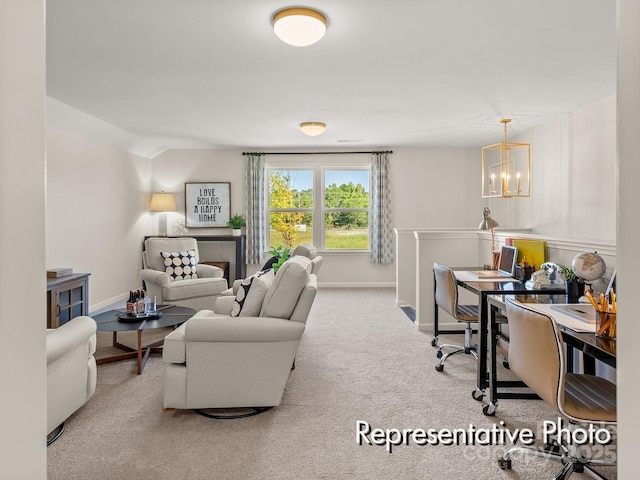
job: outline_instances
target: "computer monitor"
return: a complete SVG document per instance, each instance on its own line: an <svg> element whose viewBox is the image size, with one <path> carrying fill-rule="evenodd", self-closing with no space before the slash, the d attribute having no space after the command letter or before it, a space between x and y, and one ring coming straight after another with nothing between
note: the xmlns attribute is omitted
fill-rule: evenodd
<svg viewBox="0 0 640 480"><path fill-rule="evenodd" d="M517 248L512 246L504 245L501 249L500 260L498 270L500 273L505 274L509 276L514 276L515 271L515 267L517 259Z"/></svg>

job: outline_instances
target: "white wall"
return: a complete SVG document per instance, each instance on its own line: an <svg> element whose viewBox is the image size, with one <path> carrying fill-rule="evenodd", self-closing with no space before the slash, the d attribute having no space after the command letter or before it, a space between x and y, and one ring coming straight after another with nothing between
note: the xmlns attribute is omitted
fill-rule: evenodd
<svg viewBox="0 0 640 480"><path fill-rule="evenodd" d="M612 95L569 114L563 115L509 140L531 143L532 153L531 198L492 199L489 203L493 215L500 223L501 228L529 227L535 233L554 237L587 240L616 241L616 96Z"/></svg>
<svg viewBox="0 0 640 480"><path fill-rule="evenodd" d="M44 238L45 206L45 20L43 0L1 0L0 6L0 223L2 230L0 245L5 261L0 283L0 376L1 382L0 409L3 413L3 438L0 457L1 478L38 480L46 478L46 366L45 343L46 287Z"/></svg>
<svg viewBox="0 0 640 480"><path fill-rule="evenodd" d="M184 220L184 211L185 205L184 186L185 182L230 182L231 204L231 214L245 214L244 158L241 150L213 149L173 149L164 152L152 160L152 191L157 192L162 191L174 193L176 198L177 212L168 213L167 220L168 235L173 234L172 227L177 220ZM231 229L223 228L193 228L189 233L196 235L231 235ZM157 217L153 217L154 232L157 232Z"/></svg>
<svg viewBox="0 0 640 480"><path fill-rule="evenodd" d="M471 148L411 149L395 149L391 159L391 174L393 185L393 210L394 226L401 229L408 228L477 228L482 218L482 209L486 203L481 197L481 179L480 150Z"/></svg>
<svg viewBox="0 0 640 480"><path fill-rule="evenodd" d="M142 286L138 274L141 264L142 237L151 233L151 218L148 210L151 180L151 161L109 146L100 144L81 136L50 127L47 130L47 221L46 268L72 267L74 271L91 273L89 280L89 302L91 311L119 300L124 293Z"/></svg>
<svg viewBox="0 0 640 480"><path fill-rule="evenodd" d="M638 207L640 203L640 164L638 152L638 137L640 113L640 46L640 3L636 0L618 0L618 169L618 256L619 260L618 277L618 293L620 299L627 299L619 303L617 352L618 356L618 478L623 479L637 478L637 450L640 428L640 416L637 412L638 399L640 395L640 384L638 380L638 339L640 335L640 324L634 300L640 288L640 257L638 246L640 231L638 224Z"/></svg>

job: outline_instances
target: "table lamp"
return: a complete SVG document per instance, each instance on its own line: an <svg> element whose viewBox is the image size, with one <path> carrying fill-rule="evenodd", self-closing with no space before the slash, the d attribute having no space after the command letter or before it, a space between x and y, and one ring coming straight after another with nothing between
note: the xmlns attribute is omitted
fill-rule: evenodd
<svg viewBox="0 0 640 480"><path fill-rule="evenodd" d="M174 194L161 192L162 193L153 193L149 210L152 212L160 212L158 223L159 236L167 236L167 212L173 212L177 211Z"/></svg>
<svg viewBox="0 0 640 480"><path fill-rule="evenodd" d="M489 207L484 207L483 212L483 219L480 224L479 227L480 230L490 230L491 234L491 243L492 265L484 265L484 269L496 269L499 258L499 253L496 248L495 235L495 228L499 226L499 224L496 220L491 217L490 212L491 214Z"/></svg>

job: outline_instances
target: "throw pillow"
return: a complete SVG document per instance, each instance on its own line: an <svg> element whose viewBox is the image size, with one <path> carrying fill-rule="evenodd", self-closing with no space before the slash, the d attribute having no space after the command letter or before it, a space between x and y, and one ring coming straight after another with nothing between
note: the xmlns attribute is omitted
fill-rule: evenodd
<svg viewBox="0 0 640 480"><path fill-rule="evenodd" d="M242 281L238 290L231 313L231 316L237 317L258 316L260 312L264 298L272 283L275 275L272 269L266 271L262 271Z"/></svg>
<svg viewBox="0 0 640 480"><path fill-rule="evenodd" d="M161 252L165 268L165 272L174 280L179 280L194 279L198 278L197 274L196 259L196 253L194 249L182 252Z"/></svg>

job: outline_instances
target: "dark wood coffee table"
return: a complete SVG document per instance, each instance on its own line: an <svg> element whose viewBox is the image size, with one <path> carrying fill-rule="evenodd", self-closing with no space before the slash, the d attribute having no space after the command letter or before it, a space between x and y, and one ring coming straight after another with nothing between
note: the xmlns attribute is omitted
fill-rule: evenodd
<svg viewBox="0 0 640 480"><path fill-rule="evenodd" d="M167 327L176 327L185 322L195 314L196 310L187 307L171 305L159 305L158 309L162 314L159 318L121 321L117 315L126 311L124 309L110 310L92 317L96 322L98 331L113 332L113 346L122 350L126 353L100 358L95 361L99 365L138 357L138 374L141 374L151 353L162 353L163 339L142 348L142 332L149 330ZM137 348L132 348L119 342L117 337L118 332L137 331Z"/></svg>

